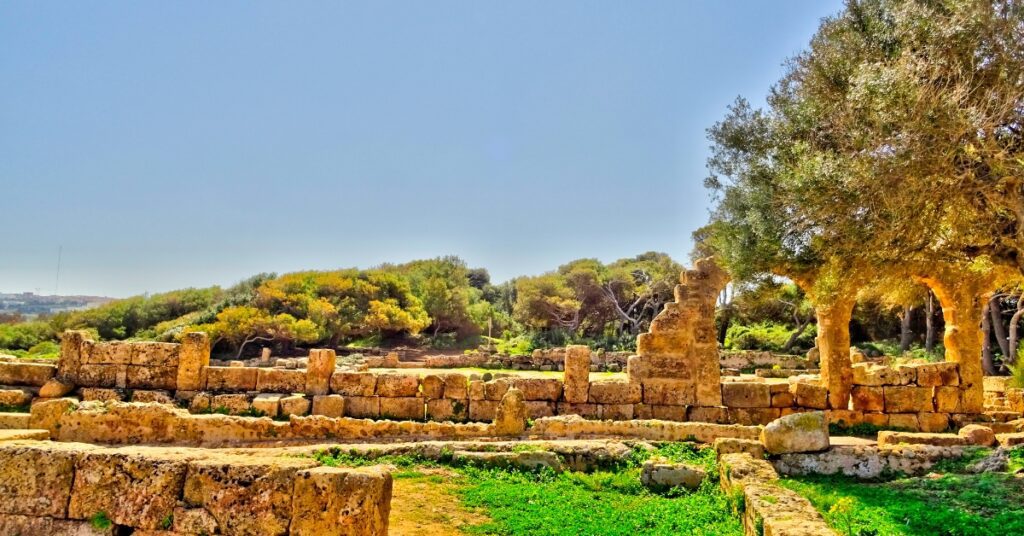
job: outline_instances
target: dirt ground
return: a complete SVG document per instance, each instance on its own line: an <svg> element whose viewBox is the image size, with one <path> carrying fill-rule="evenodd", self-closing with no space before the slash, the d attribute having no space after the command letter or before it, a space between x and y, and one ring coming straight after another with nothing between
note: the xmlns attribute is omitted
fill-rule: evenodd
<svg viewBox="0 0 1024 536"><path fill-rule="evenodd" d="M458 486L457 475L445 469L422 469L414 471L395 471L389 528L389 534L396 536L434 536L463 534L460 528L484 523L489 519L483 514L463 508L454 490Z"/></svg>

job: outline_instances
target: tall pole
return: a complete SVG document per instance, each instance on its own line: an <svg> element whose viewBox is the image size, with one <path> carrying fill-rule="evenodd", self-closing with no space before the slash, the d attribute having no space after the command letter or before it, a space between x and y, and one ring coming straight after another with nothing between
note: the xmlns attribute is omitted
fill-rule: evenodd
<svg viewBox="0 0 1024 536"><path fill-rule="evenodd" d="M62 253L62 245L60 245L58 249L58 254L56 275L55 290L54 294L59 296L59 283L61 263Z"/></svg>

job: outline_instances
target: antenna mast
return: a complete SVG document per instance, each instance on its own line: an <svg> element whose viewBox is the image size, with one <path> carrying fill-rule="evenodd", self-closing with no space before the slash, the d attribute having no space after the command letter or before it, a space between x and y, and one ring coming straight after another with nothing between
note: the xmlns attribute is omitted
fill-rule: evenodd
<svg viewBox="0 0 1024 536"><path fill-rule="evenodd" d="M62 253L62 245L60 245L58 249L58 254L56 275L55 290L54 294L59 296L59 283L61 263Z"/></svg>

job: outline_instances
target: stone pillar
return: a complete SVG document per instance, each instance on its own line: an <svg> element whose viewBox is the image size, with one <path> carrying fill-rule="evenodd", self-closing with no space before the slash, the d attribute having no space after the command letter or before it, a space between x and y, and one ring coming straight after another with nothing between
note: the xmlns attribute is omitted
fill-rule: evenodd
<svg viewBox="0 0 1024 536"><path fill-rule="evenodd" d="M564 397L567 402L575 404L587 403L589 392L589 378L591 358L591 353L589 347L582 345L571 345L566 348L564 362Z"/></svg>
<svg viewBox="0 0 1024 536"><path fill-rule="evenodd" d="M189 332L182 337L179 353L179 361L176 388L183 391L193 391L205 389L206 379L206 370L210 362L211 344L207 334L202 332Z"/></svg>
<svg viewBox="0 0 1024 536"><path fill-rule="evenodd" d="M57 365L57 369L56 378L65 383L73 384L77 382L79 366L83 363L83 350L89 335L84 331L66 331L61 335L60 356Z"/></svg>
<svg viewBox="0 0 1024 536"><path fill-rule="evenodd" d="M822 385L828 389L828 397L829 407L833 409L848 409L853 378L850 354L850 340L849 325L856 300L852 297L842 296L829 304L816 306L816 312L818 325L817 346L819 353Z"/></svg>
<svg viewBox="0 0 1024 536"><path fill-rule="evenodd" d="M270 363L272 353L270 348L265 347L261 349L260 362L261 364L265 365Z"/></svg>
<svg viewBox="0 0 1024 536"><path fill-rule="evenodd" d="M523 391L515 388L509 388L502 397L496 409L494 421L491 426L493 435L498 436L517 436L525 432L527 421L527 413Z"/></svg>
<svg viewBox="0 0 1024 536"><path fill-rule="evenodd" d="M329 393L330 376L334 373L336 364L336 352L332 349L312 349L309 353L307 365L305 392L308 395L324 395Z"/></svg>

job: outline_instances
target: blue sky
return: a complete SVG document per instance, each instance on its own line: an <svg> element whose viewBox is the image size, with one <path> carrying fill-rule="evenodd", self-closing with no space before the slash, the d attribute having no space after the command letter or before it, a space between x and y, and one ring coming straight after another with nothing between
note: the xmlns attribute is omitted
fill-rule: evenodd
<svg viewBox="0 0 1024 536"><path fill-rule="evenodd" d="M666 251L683 262L691 249L690 233L706 220L710 200L702 187L708 143L704 132L739 94L759 103L782 71L782 63L804 47L822 17L840 11L840 1L689 1L637 2L571 1L547 2L3 2L0 10L0 291L54 291L58 246L64 248L59 292L121 296L190 286L227 285L256 272L367 266L454 253L490 271L495 281L546 271L575 258L594 257L607 261L651 250Z"/></svg>

